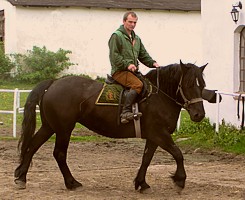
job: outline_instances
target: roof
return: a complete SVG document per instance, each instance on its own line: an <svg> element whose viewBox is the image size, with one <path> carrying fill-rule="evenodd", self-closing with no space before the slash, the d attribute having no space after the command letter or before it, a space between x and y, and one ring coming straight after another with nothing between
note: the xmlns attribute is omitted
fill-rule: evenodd
<svg viewBox="0 0 245 200"><path fill-rule="evenodd" d="M128 9L136 9L159 10L170 10L193 11L201 11L201 0L8 0L11 4L15 6L48 7L77 7L100 8L107 8Z"/></svg>

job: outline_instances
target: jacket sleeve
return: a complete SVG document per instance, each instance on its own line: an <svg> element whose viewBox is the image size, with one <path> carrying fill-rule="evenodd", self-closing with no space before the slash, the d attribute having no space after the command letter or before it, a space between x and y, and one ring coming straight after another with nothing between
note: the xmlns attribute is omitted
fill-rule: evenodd
<svg viewBox="0 0 245 200"><path fill-rule="evenodd" d="M121 53L121 46L122 46L120 38L117 34L113 33L111 37L108 44L109 46L109 57L111 64L112 67L117 69L113 70L115 71L122 70L127 70L127 67L131 64L126 60L124 59Z"/></svg>
<svg viewBox="0 0 245 200"><path fill-rule="evenodd" d="M151 68L155 67L153 65L154 61L155 63L156 61L152 59L152 58L146 50L142 42L141 41L140 39L140 49L139 53L138 60L145 65L150 68Z"/></svg>

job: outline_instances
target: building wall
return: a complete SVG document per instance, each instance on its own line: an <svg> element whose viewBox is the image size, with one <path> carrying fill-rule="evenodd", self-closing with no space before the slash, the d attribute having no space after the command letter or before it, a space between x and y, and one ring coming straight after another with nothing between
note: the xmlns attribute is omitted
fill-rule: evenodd
<svg viewBox="0 0 245 200"><path fill-rule="evenodd" d="M77 8L43 8L21 7L16 8L11 6L6 1L0 0L0 9L6 9L6 52L11 53L16 52L23 53L30 49L35 45L41 47L45 45L49 50L55 51L61 48L72 51L70 57L72 62L78 64L69 69L69 73L87 74L93 77L100 76L105 77L107 73L110 73L110 69L108 43L110 36L122 23L122 19L123 15L126 10L118 9L99 9ZM161 65L165 65L178 62L181 58L183 62L192 62L201 65L202 61L201 22L201 16L199 12L163 11L141 10L135 10L139 18L135 31L141 38L146 48L154 59ZM141 70L144 74L148 71L148 67L142 66Z"/></svg>
<svg viewBox="0 0 245 200"><path fill-rule="evenodd" d="M17 42L16 22L16 11L15 7L11 6L12 5L8 2L4 0L0 0L0 10L4 10L5 20L5 49L6 53L15 52L16 48Z"/></svg>
<svg viewBox="0 0 245 200"><path fill-rule="evenodd" d="M205 71L207 87L216 89L228 93L233 93L238 91L239 87L239 32L241 24L244 24L244 15L242 9L239 22L236 25L232 20L231 16L232 4L236 4L237 1L223 0L202 0L202 27L203 49L203 61L209 63ZM222 95L222 101L220 105L219 119L220 122L224 119L226 123L230 123L239 127L241 123L237 117L237 100L230 96ZM210 104L206 103L205 108L207 115L211 120L213 122L215 122L217 113L217 108L215 104ZM243 0L242 3L245 5ZM241 109L242 105L240 105Z"/></svg>
<svg viewBox="0 0 245 200"><path fill-rule="evenodd" d="M245 9L240 10L240 19L236 25L232 20L230 13L233 4L237 3L236 1L224 0L202 0L202 12L161 11L145 10L135 10L139 18L135 31L141 38L145 46L154 59L161 65L165 65L178 62L181 58L183 62L195 63L198 65L209 63L204 72L207 88L220 90L221 91L232 93L238 91L239 79L239 32L245 24ZM55 51L61 48L72 51L71 61L78 64L70 68L68 73L88 74L93 77L100 76L105 77L110 71L110 65L108 55L108 47L107 43L112 32L117 29L122 22L122 16L126 10L120 9L99 9L77 8L50 8L14 7L4 0L0 0L0 9L5 9L6 39L6 53L23 53L30 49L35 45L41 47L45 45L49 50ZM219 120L225 119L226 122L239 126L241 122L237 118L237 102L233 97L222 95L223 100L220 106ZM210 118L211 122L215 122L217 113L216 104L205 103L206 116ZM146 73L149 69L141 65L141 72ZM245 7L245 0L241 0L244 7Z"/></svg>

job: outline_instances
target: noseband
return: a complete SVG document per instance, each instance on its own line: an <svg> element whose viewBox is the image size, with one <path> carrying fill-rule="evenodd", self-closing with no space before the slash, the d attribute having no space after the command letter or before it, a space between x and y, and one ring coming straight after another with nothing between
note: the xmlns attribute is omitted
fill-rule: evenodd
<svg viewBox="0 0 245 200"><path fill-rule="evenodd" d="M182 104L176 101L177 104L182 106L184 109L188 110L189 106L190 105L196 103L201 102L204 100L201 98L194 98L190 100L187 99L184 94L182 87L182 82L183 74L180 79L180 80L176 93L177 96L178 92L180 92L182 99L183 97L184 103L185 104Z"/></svg>

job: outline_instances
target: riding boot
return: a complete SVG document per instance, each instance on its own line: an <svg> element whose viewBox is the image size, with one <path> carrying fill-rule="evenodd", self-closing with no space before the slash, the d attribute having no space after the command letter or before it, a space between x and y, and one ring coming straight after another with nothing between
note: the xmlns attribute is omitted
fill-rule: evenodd
<svg viewBox="0 0 245 200"><path fill-rule="evenodd" d="M132 105L135 101L136 99L138 94L137 93L135 90L130 89L126 94L125 102L123 108L121 115L121 123L128 123L129 121L134 119L134 115L132 111ZM143 113L139 112L137 113L137 117L141 117Z"/></svg>

